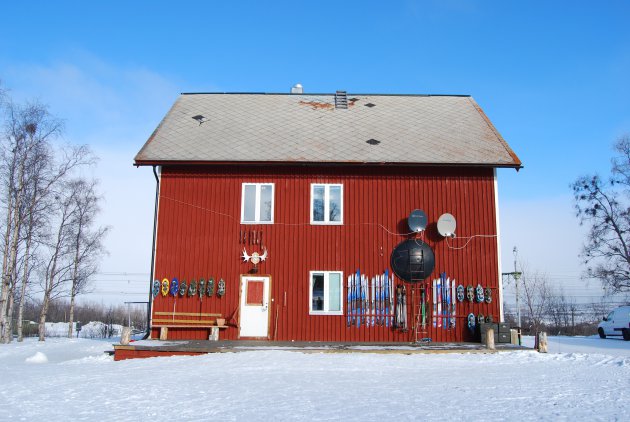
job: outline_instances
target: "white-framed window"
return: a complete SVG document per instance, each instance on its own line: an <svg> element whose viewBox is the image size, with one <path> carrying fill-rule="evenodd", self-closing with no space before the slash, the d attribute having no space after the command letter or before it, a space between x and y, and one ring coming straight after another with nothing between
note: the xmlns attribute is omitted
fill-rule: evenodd
<svg viewBox="0 0 630 422"><path fill-rule="evenodd" d="M310 271L309 276L309 314L314 315L343 315L343 273L340 271Z"/></svg>
<svg viewBox="0 0 630 422"><path fill-rule="evenodd" d="M274 183L242 183L242 190L241 223L248 224L272 224L274 213Z"/></svg>
<svg viewBox="0 0 630 422"><path fill-rule="evenodd" d="M343 224L343 184L319 184L313 183L311 186L311 224Z"/></svg>

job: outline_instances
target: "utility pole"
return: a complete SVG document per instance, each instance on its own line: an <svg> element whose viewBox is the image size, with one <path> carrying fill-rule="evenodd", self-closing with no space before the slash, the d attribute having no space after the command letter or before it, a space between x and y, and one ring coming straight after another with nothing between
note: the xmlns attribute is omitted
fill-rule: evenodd
<svg viewBox="0 0 630 422"><path fill-rule="evenodd" d="M502 273L502 276L510 276L514 279L515 285L516 304L517 322L517 326L519 342L519 345L521 345L521 316L519 298L519 280L521 277L522 273L517 271L517 259L518 251L515 245L513 249L514 259L514 272L508 273Z"/></svg>
<svg viewBox="0 0 630 422"><path fill-rule="evenodd" d="M514 259L514 272L513 274L515 282L516 305L517 311L517 321L519 331L521 326L521 316L519 302L519 291L518 287L519 285L518 281L521 275L517 271L517 259L518 251L515 245L513 249Z"/></svg>

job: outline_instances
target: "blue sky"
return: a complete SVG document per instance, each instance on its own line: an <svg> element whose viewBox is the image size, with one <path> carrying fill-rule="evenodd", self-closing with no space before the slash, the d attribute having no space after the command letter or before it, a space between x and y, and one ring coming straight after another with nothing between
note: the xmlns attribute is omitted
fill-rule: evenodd
<svg viewBox="0 0 630 422"><path fill-rule="evenodd" d="M133 157L180 92L225 91L287 92L292 84L302 82L306 92L397 93L471 94L526 165L520 172L499 170L504 262L510 265L512 245L518 244L523 260L556 276L579 273L577 254L582 234L572 213L569 183L583 173L608 171L613 141L630 129L630 1L590 1L529 2L438 0L434 1L262 2L166 1L108 2L59 1L5 2L0 8L0 80L16 99L37 98L50 105L52 112L66 119L67 137L71 142L89 142L103 159L97 172L109 201L105 216L114 227L106 269L139 273L147 268L146 255L116 257L127 232L140 224L120 209L135 208L143 230L137 236L151 236L142 213L151 208L152 176L149 171L130 169Z"/></svg>

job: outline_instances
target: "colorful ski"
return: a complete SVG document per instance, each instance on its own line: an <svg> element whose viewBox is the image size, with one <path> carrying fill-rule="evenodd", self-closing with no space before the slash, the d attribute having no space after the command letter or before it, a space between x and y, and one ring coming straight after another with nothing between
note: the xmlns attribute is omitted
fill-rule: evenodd
<svg viewBox="0 0 630 422"><path fill-rule="evenodd" d="M394 304L394 293L395 295L394 288L394 276L393 272L390 276L389 285L389 290L390 294L389 298L390 308L390 324L393 325Z"/></svg>
<svg viewBox="0 0 630 422"><path fill-rule="evenodd" d="M438 308L438 328L442 328L442 279L438 277L437 284L437 288Z"/></svg>
<svg viewBox="0 0 630 422"><path fill-rule="evenodd" d="M357 269L356 278L356 283L357 289L356 293L357 311L357 316L356 320L357 324L356 323L357 328L360 328L361 324L362 311L361 300L361 276L360 271L361 270Z"/></svg>
<svg viewBox="0 0 630 422"><path fill-rule="evenodd" d="M437 279L433 279L432 282L432 305L433 303L432 321L433 327L436 328L437 326L437 300L436 296L437 288Z"/></svg>
<svg viewBox="0 0 630 422"><path fill-rule="evenodd" d="M347 327L351 327L352 316L351 318L352 297L352 293L351 295L352 290L351 288L352 276L348 274L347 281L347 302L346 306L347 318Z"/></svg>
<svg viewBox="0 0 630 422"><path fill-rule="evenodd" d="M402 320L403 330L406 331L408 327L407 322L407 298L406 287L404 284L402 287Z"/></svg>
<svg viewBox="0 0 630 422"><path fill-rule="evenodd" d="M368 305L367 298L368 300L367 294L368 296L367 287L367 275L364 274L363 276L361 288L361 299L363 303L363 324L366 325L366 322L368 310Z"/></svg>
<svg viewBox="0 0 630 422"><path fill-rule="evenodd" d="M388 269L385 269L384 282L384 301L385 303L384 307L385 313L384 311L385 326L389 328L389 315L390 311L389 302L389 273Z"/></svg>
<svg viewBox="0 0 630 422"><path fill-rule="evenodd" d="M422 314L421 324L423 331L426 329L426 289L425 285L423 285L421 291L421 316Z"/></svg>
<svg viewBox="0 0 630 422"><path fill-rule="evenodd" d="M402 290L400 286L396 286L396 296L395 311L394 324L394 328L396 329L400 327L400 314L401 314L400 310L402 298Z"/></svg>
<svg viewBox="0 0 630 422"><path fill-rule="evenodd" d="M454 278L452 281L452 299L453 297L452 304L452 310L453 308L452 315L452 320L451 327L455 329L456 323L456 307L457 303L456 296L456 282Z"/></svg>
<svg viewBox="0 0 630 422"><path fill-rule="evenodd" d="M382 323L381 316L382 318L382 296L383 280L383 276L379 274L376 277L376 288L374 300L376 304L375 314L376 318L375 324L380 326Z"/></svg>

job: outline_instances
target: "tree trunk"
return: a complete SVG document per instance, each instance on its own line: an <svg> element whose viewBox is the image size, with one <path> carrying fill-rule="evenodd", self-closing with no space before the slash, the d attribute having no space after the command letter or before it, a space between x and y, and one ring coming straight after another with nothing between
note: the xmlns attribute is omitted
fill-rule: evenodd
<svg viewBox="0 0 630 422"><path fill-rule="evenodd" d="M1 275L2 283L0 291L0 340L4 336L7 319L6 313L10 282L8 272L8 257L10 241L10 236L13 218L13 193L15 169L15 159L11 165L7 190L7 215L4 240L3 254L2 273Z"/></svg>
<svg viewBox="0 0 630 422"><path fill-rule="evenodd" d="M12 289L11 289L9 298L8 302L7 313L7 318L6 322L5 335L2 343L10 343L13 338L13 332L12 328L13 326L13 317L14 299L14 295Z"/></svg>
<svg viewBox="0 0 630 422"><path fill-rule="evenodd" d="M22 220L20 216L20 209L22 204L24 185L25 160L20 163L19 176L19 182L16 191L16 196L14 208L15 210L15 217L11 231L10 253L5 275L6 281L3 285L3 292L6 282L7 296L2 305L2 312L4 324L0 341L7 344L12 336L11 329L11 324L9 310L9 304L12 304L15 285L15 279L16 271L19 236Z"/></svg>
<svg viewBox="0 0 630 422"><path fill-rule="evenodd" d="M45 323L51 296L55 287L55 278L57 275L57 265L61 248L65 221L67 217L66 211L65 209L57 232L57 238L54 252L47 270L45 287L41 313L40 312L39 333L39 341L45 341Z"/></svg>
<svg viewBox="0 0 630 422"><path fill-rule="evenodd" d="M22 288L22 293L18 306L18 317L16 322L17 326L17 341L22 343L23 339L23 318L25 301L25 297L24 292L25 288L23 286Z"/></svg>
<svg viewBox="0 0 630 422"><path fill-rule="evenodd" d="M39 341L45 341L45 324L48 310L50 301L50 291L46 291L44 297L40 314L39 325L38 329L39 333Z"/></svg>
<svg viewBox="0 0 630 422"><path fill-rule="evenodd" d="M73 284L72 289L70 301L69 322L68 334L68 338L72 338L73 336L73 330L74 314L75 298L76 296L75 291L75 287Z"/></svg>
<svg viewBox="0 0 630 422"><path fill-rule="evenodd" d="M70 307L70 317L69 322L68 337L71 338L73 337L73 332L74 310L75 299L77 291L78 275L79 257L80 241L82 229L82 221L79 222L76 239L75 240L75 253L73 265L72 280L71 292Z"/></svg>
<svg viewBox="0 0 630 422"><path fill-rule="evenodd" d="M27 238L27 243L25 253L25 258L23 276L22 283L20 289L20 300L18 306L17 331L17 342L23 342L23 317L26 293L26 289L28 284L29 273L30 257L30 250L32 238L32 232L33 231L29 230L29 234Z"/></svg>

